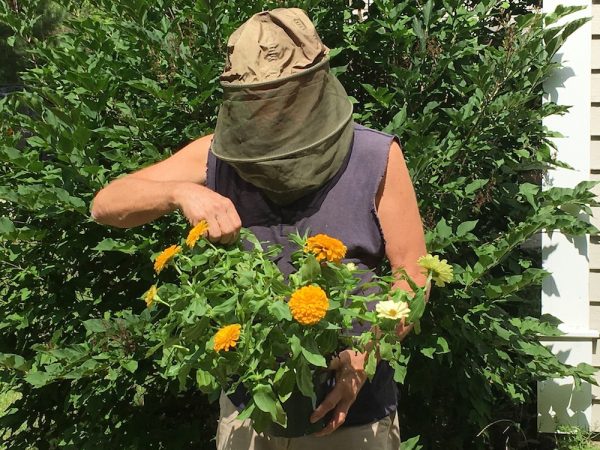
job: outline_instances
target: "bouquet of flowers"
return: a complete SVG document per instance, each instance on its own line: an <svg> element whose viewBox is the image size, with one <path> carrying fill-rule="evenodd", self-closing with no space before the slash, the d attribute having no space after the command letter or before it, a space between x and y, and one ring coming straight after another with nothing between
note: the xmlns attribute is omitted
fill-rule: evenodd
<svg viewBox="0 0 600 450"><path fill-rule="evenodd" d="M287 428L293 398L304 397L309 404L309 411L316 406L319 375L326 374L329 362L339 351L350 348L367 353L366 374L373 377L379 359L388 361L394 371L396 381L401 382L405 375L407 356L403 355L396 331L399 321L412 324L419 333L419 320L424 312L426 290L432 280L441 286L452 280L452 267L436 256L426 255L418 260L427 275L426 286L419 286L403 271L363 282L360 278L361 271L352 263L342 263L347 249L340 240L321 234L309 237L296 234L289 237L298 249L291 257L295 271L286 278L273 261L281 250L276 246L264 247L250 231L243 229L238 243L228 246L215 246L205 238L208 226L203 220L191 230L185 241L164 250L153 260L156 275L172 270L170 281L156 282L143 296L155 322L154 345L149 353L155 354L166 377L176 377L184 387L192 378L201 391L215 395L222 390L229 393L243 389L249 398L238 418L251 418L255 429L259 432L274 427ZM391 288L397 279L406 279L413 292Z"/></svg>

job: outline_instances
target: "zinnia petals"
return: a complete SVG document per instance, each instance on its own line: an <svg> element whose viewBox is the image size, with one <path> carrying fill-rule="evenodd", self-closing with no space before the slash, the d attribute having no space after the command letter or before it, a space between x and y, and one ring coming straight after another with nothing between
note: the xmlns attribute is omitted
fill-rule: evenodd
<svg viewBox="0 0 600 450"><path fill-rule="evenodd" d="M420 257L416 262L423 268L432 273L432 277L437 287L443 287L447 283L453 281L453 268L448 264L446 259L440 260L438 255L427 254L427 255Z"/></svg>
<svg viewBox="0 0 600 450"><path fill-rule="evenodd" d="M154 263L154 271L158 274L173 257L182 250L181 246L176 245L172 245L164 250L161 254L158 255Z"/></svg>
<svg viewBox="0 0 600 450"><path fill-rule="evenodd" d="M406 317L410 314L409 306L407 302L396 302L392 300L378 302L375 307L378 317L396 320L399 320Z"/></svg>
<svg viewBox="0 0 600 450"><path fill-rule="evenodd" d="M157 289L156 285L152 285L149 289L145 294L144 299L146 304L149 309L153 303L157 293Z"/></svg>
<svg viewBox="0 0 600 450"><path fill-rule="evenodd" d="M307 253L313 253L318 261L326 260L331 262L338 263L343 259L346 254L347 248L341 241L324 234L318 234L308 238L304 250Z"/></svg>
<svg viewBox="0 0 600 450"><path fill-rule="evenodd" d="M240 324L231 324L233 325L228 325L222 328L215 334L214 339L214 343L213 347L215 351L229 351L229 349L236 346L240 336L241 326Z"/></svg>
<svg viewBox="0 0 600 450"><path fill-rule="evenodd" d="M195 226L191 229L186 239L186 243L189 248L193 248L198 240L207 233L209 228L207 220L202 220Z"/></svg>
<svg viewBox="0 0 600 450"><path fill-rule="evenodd" d="M297 290L292 294L288 304L293 318L303 325L314 325L324 318L329 305L329 301L324 290L317 286L306 286Z"/></svg>

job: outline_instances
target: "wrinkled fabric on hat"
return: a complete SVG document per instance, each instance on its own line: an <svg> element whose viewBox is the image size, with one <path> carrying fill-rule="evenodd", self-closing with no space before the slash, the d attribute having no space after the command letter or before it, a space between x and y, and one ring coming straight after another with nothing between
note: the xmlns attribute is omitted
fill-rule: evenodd
<svg viewBox="0 0 600 450"><path fill-rule="evenodd" d="M312 22L301 9L293 8L282 8L256 14L236 30L230 37L228 41L228 52L226 65L220 81L236 84L245 84L258 83L288 76L299 72L315 65L324 59L329 50L321 41Z"/></svg>
<svg viewBox="0 0 600 450"><path fill-rule="evenodd" d="M227 65L221 79L224 95L211 148L215 156L229 163L243 179L260 188L273 201L279 204L288 204L324 185L341 167L350 149L353 135L352 106L342 85L329 71L328 50L322 43L308 17L300 9L278 9L255 15L233 33L228 44L229 53Z"/></svg>

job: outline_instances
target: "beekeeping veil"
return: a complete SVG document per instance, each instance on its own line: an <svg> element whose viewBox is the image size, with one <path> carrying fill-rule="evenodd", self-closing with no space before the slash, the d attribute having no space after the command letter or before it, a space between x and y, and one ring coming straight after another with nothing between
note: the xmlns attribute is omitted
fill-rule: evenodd
<svg viewBox="0 0 600 450"><path fill-rule="evenodd" d="M281 8L256 14L234 32L228 42L228 57L221 79L224 97L219 113L211 149L216 157L232 165L241 178L258 187L273 201L283 206L319 188L335 175L342 165L350 149L353 137L352 106L342 85L329 71L328 49L321 41L312 23L303 11L295 8L285 9Z"/></svg>

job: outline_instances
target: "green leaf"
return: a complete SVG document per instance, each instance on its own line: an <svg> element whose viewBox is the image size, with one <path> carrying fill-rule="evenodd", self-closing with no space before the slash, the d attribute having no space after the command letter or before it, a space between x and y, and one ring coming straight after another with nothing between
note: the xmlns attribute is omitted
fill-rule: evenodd
<svg viewBox="0 0 600 450"><path fill-rule="evenodd" d="M280 376L279 380L275 376L275 386L279 400L283 403L290 397L295 390L296 384L296 379L294 371L290 369L286 366L282 366L278 372L278 375L282 369L284 369Z"/></svg>
<svg viewBox="0 0 600 450"><path fill-rule="evenodd" d="M456 230L456 234L459 238L464 236L475 228L478 222L478 220L474 220L472 221L467 221L462 223L458 226Z"/></svg>
<svg viewBox="0 0 600 450"><path fill-rule="evenodd" d="M465 186L464 191L466 195L470 195L474 193L480 189L488 183L488 179L476 179L470 183Z"/></svg>
<svg viewBox="0 0 600 450"><path fill-rule="evenodd" d="M36 388L39 388L44 386L52 380L52 376L46 372L40 371L30 372L25 378L26 381Z"/></svg>
<svg viewBox="0 0 600 450"><path fill-rule="evenodd" d="M525 197L530 205L535 209L537 209L537 203L535 199L538 194L540 190L539 186L529 183L524 183L519 186L519 193Z"/></svg>
<svg viewBox="0 0 600 450"><path fill-rule="evenodd" d="M130 242L125 242L117 241L111 238L106 238L96 245L93 249L102 252L111 251L115 251L124 253L129 254L135 254L138 248L134 243Z"/></svg>
<svg viewBox="0 0 600 450"><path fill-rule="evenodd" d="M435 354L436 349L433 347L428 347L424 348L421 348L420 350L423 355L431 359L433 359L433 355Z"/></svg>
<svg viewBox="0 0 600 450"><path fill-rule="evenodd" d="M120 365L124 368L131 373L134 373L138 368L138 362L135 360L130 360L124 361L120 360Z"/></svg>
<svg viewBox="0 0 600 450"><path fill-rule="evenodd" d="M449 346L447 340L443 337L439 336L436 341L437 345L436 353L440 354L441 353L447 353L450 351Z"/></svg>
<svg viewBox="0 0 600 450"><path fill-rule="evenodd" d="M416 436L406 440L403 440L400 447L400 450L419 450L423 449L423 446L419 444L420 436Z"/></svg>
<svg viewBox="0 0 600 450"><path fill-rule="evenodd" d="M245 407L237 416L236 419L242 421L247 419L251 417L256 407L255 403L251 403Z"/></svg>
<svg viewBox="0 0 600 450"><path fill-rule="evenodd" d="M304 262L297 272L303 285L304 284L312 282L321 274L321 267L319 263L316 259L314 255L308 254Z"/></svg>
<svg viewBox="0 0 600 450"><path fill-rule="evenodd" d="M261 410L270 414L274 421L277 419L277 410L276 405L278 402L270 386L263 384L259 384L254 388L253 393L253 400L257 407Z"/></svg>
<svg viewBox="0 0 600 450"><path fill-rule="evenodd" d="M0 353L0 365L8 368L17 370L22 371L26 371L30 369L31 364L20 355L4 353Z"/></svg>
<svg viewBox="0 0 600 450"><path fill-rule="evenodd" d="M0 235L4 235L5 236L9 239L14 235L16 230L14 224L11 220L6 217L0 217Z"/></svg>
<svg viewBox="0 0 600 450"><path fill-rule="evenodd" d="M392 353L393 348L392 344L386 341L387 340L381 340L379 344L379 352L381 356L381 359L390 361L393 357L393 351Z"/></svg>
<svg viewBox="0 0 600 450"><path fill-rule="evenodd" d="M209 372L202 370L198 369L196 372L196 382L199 388L202 392L209 393L213 391L217 388L216 381L213 375Z"/></svg>
<svg viewBox="0 0 600 450"><path fill-rule="evenodd" d="M299 355L302 354L303 348L300 340L296 335L292 335L289 339L290 348L292 351L292 358L294 359L298 358Z"/></svg>
<svg viewBox="0 0 600 450"><path fill-rule="evenodd" d="M89 319L82 322L87 331L91 333L101 333L106 332L109 326L108 322L102 319Z"/></svg>
<svg viewBox="0 0 600 450"><path fill-rule="evenodd" d="M371 381L375 373L377 365L377 357L376 352L372 351L368 353L367 363L365 366L365 372Z"/></svg>
<svg viewBox="0 0 600 450"><path fill-rule="evenodd" d="M275 318L278 322L285 321L292 321L292 316L290 310L286 302L276 301L270 302L268 307L269 311Z"/></svg>
<svg viewBox="0 0 600 450"><path fill-rule="evenodd" d="M412 28L419 41L421 51L424 51L426 47L426 42L425 34L421 21L418 20L417 17L413 17L413 26Z"/></svg>
<svg viewBox="0 0 600 450"><path fill-rule="evenodd" d="M300 391L303 395L312 399L314 404L316 401L316 395L314 390L314 386L312 377L312 373L309 368L307 364L301 362L296 368L296 383Z"/></svg>
<svg viewBox="0 0 600 450"><path fill-rule="evenodd" d="M325 359L318 351L310 350L305 347L302 347L302 354L307 361L311 364L318 367L328 367Z"/></svg>
<svg viewBox="0 0 600 450"><path fill-rule="evenodd" d="M395 361L390 361L391 365L394 370L394 381L401 384L403 383L406 376L407 370L406 366Z"/></svg>
<svg viewBox="0 0 600 450"><path fill-rule="evenodd" d="M436 236L439 238L447 238L451 237L452 233L452 229L447 223L444 217L437 224L435 228Z"/></svg>
<svg viewBox="0 0 600 450"><path fill-rule="evenodd" d="M424 294L422 290L415 291L415 295L412 299L409 304L410 308L410 312L407 319L407 323L412 323L418 320L423 316L426 306L425 301Z"/></svg>

